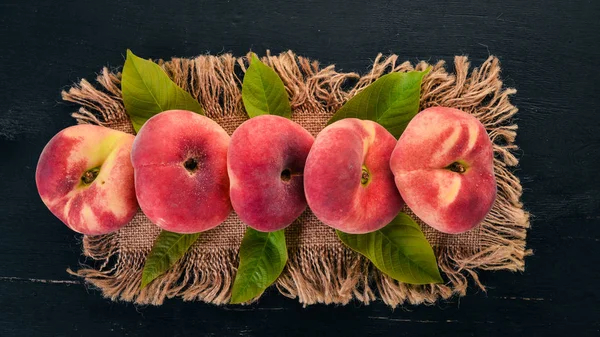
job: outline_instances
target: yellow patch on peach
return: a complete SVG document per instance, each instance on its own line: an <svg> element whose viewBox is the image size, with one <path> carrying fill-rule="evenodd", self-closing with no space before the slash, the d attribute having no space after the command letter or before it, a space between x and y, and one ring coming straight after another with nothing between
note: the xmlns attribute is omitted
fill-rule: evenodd
<svg viewBox="0 0 600 337"><path fill-rule="evenodd" d="M479 136L479 132L480 128L477 124L471 123L473 124L468 124L468 135L469 137L466 152L470 151L475 145L477 140Z"/></svg>
<svg viewBox="0 0 600 337"><path fill-rule="evenodd" d="M376 133L375 125L372 123L368 123L364 121L362 121L363 129L367 132L368 136L368 137L363 140L363 154L365 157L367 153L370 146L374 143L375 139Z"/></svg>
<svg viewBox="0 0 600 337"><path fill-rule="evenodd" d="M81 130L82 129L76 128L67 128L63 130L62 131L63 137L70 138L76 138L83 137L84 135Z"/></svg>
<svg viewBox="0 0 600 337"><path fill-rule="evenodd" d="M71 204L72 204L74 198L73 198L76 193L73 191L72 191L67 194L66 199L67 201L64 207L63 213L65 218L68 218L69 213L71 208ZM55 199L57 200L52 200L49 204L49 206L54 206L60 202L60 199Z"/></svg>
<svg viewBox="0 0 600 337"><path fill-rule="evenodd" d="M113 171L118 162L116 158L118 155L119 149L114 149L106 158L101 169L99 174L93 183L98 185L98 188L104 192L104 198L103 202L106 208L111 210L114 215L118 217L125 216L128 211L127 207L120 202L122 191L117 188L112 188L110 189L101 187L108 181L113 178L108 174ZM118 184L110 184L114 186L118 186Z"/></svg>
<svg viewBox="0 0 600 337"><path fill-rule="evenodd" d="M84 135L79 132L71 130L68 130L67 136L73 138L81 138L85 137L89 140L81 145L81 151L74 151L69 155L68 162L71 163L76 163L84 160L88 169L99 167L104 163L112 160L116 157L116 153L123 138L129 137L125 134L93 135ZM108 170L103 169L100 174L107 171ZM91 138L98 138L91 141L89 139Z"/></svg>
<svg viewBox="0 0 600 337"><path fill-rule="evenodd" d="M127 214L128 210L126 206L119 203L121 191L111 190L107 190L105 201L104 201L108 208L110 206L111 211L115 216L119 217L123 216Z"/></svg>
<svg viewBox="0 0 600 337"><path fill-rule="evenodd" d="M454 128L450 136L444 140L440 147L439 151L435 155L439 158L446 156L455 146L460 136L461 130L460 128ZM435 160L435 162L439 162L441 160Z"/></svg>
<svg viewBox="0 0 600 337"><path fill-rule="evenodd" d="M457 197L459 193L461 186L461 178L459 175L453 174L449 177L449 174L446 172L437 172L438 177L436 179L441 182L439 186L439 193L441 204L441 206L446 207L452 203Z"/></svg>
<svg viewBox="0 0 600 337"><path fill-rule="evenodd" d="M230 170L229 169L228 173L230 185L230 189L237 188L239 185L238 179L236 175Z"/></svg>
<svg viewBox="0 0 600 337"><path fill-rule="evenodd" d="M93 211L89 205L86 205L82 208L81 213L81 218L83 219L83 223L87 224L88 228L90 227L95 228L98 224L98 220Z"/></svg>

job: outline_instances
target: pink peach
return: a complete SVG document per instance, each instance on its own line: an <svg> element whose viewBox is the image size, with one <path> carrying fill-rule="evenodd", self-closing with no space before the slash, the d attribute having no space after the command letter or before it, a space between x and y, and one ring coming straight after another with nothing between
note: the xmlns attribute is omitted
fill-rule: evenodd
<svg viewBox="0 0 600 337"><path fill-rule="evenodd" d="M273 115L262 115L250 119L237 128L232 136L228 154L228 170L231 183L231 200L234 209L242 221L254 229L265 232L275 231L284 228L292 223L307 208L303 190L303 174L305 161L314 140L311 134L299 125L286 118Z"/></svg>
<svg viewBox="0 0 600 337"><path fill-rule="evenodd" d="M74 231L89 235L105 234L119 229L132 219L138 208L135 196L133 170L129 158L134 136L104 127L91 125L77 125L62 130L50 140L41 153L36 170L36 184L42 200L52 213Z"/></svg>
<svg viewBox="0 0 600 337"><path fill-rule="evenodd" d="M347 233L365 233L377 230L388 224L398 214L404 203L394 184L393 175L389 168L389 159L397 140L385 128L373 121L348 118L336 122L328 126L319 133L307 159L304 178L305 192L309 207L320 220L330 226Z"/></svg>
<svg viewBox="0 0 600 337"><path fill-rule="evenodd" d="M229 195L229 183L226 159L229 137L223 128L211 119L193 112L181 110L169 110L154 116L143 125L135 139L131 156L135 174L135 184L138 201L145 215L154 223L165 230L180 233L194 233L208 230L218 225L226 219L231 210Z"/></svg>
<svg viewBox="0 0 600 337"><path fill-rule="evenodd" d="M460 110L442 107L424 109L410 122L400 138L392 155L390 166L395 176L396 184L403 198L411 209L419 218L432 227L442 232L454 234L468 231L479 224L490 210L494 202L496 194L496 183L494 175L492 144L483 125L473 116Z"/></svg>

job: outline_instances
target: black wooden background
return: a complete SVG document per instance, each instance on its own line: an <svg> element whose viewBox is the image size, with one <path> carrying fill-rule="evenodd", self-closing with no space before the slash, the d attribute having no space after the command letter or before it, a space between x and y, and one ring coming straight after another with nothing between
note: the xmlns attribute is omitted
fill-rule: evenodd
<svg viewBox="0 0 600 337"><path fill-rule="evenodd" d="M507 0L497 2L444 0L406 1L224 1L48 1L0 0L0 336L215 335L351 335L442 336L599 335L600 266L600 144L599 77L600 45L600 1L541 1ZM261 54L270 48L275 53L289 49L347 71L364 71L378 52L397 53L405 60L452 60L454 54L467 54L476 66L493 53L501 59L505 84L519 89L513 101L520 109L518 116L521 165L516 169L525 189L523 200L533 216L527 244L536 254L528 258L525 273L480 272L481 279L489 287L487 292L471 290L467 296L430 306L407 306L393 311L380 302L366 306L353 303L344 307L317 305L306 308L271 291L256 306L219 306L170 300L160 307L143 307L111 302L64 271L80 263L80 238L51 215L37 196L34 180L35 166L42 147L55 133L74 122L68 115L77 107L61 102L59 92L81 78L93 79L102 66L121 67L127 47L143 57L162 58L226 52L242 55L250 49Z"/></svg>

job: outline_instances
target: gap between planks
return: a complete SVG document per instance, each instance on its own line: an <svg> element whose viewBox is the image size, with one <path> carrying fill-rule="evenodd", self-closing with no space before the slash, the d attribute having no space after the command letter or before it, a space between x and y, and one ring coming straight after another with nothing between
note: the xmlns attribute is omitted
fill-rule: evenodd
<svg viewBox="0 0 600 337"><path fill-rule="evenodd" d="M455 320L439 320L441 321L433 320L423 320L411 319L391 318L383 316L368 316L369 319L385 320L388 321L396 322L419 323L431 323L435 324L442 323L462 323L461 321ZM496 323L493 321L470 321L468 323L492 324Z"/></svg>
<svg viewBox="0 0 600 337"><path fill-rule="evenodd" d="M16 282L29 283L33 283L56 284L82 284L82 282L81 281L73 280L64 280L42 279L33 278L11 277L0 277L0 281Z"/></svg>

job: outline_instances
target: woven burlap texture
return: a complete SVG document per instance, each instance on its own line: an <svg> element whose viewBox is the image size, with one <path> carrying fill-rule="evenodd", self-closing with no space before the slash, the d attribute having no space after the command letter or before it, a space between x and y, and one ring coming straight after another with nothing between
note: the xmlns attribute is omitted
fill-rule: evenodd
<svg viewBox="0 0 600 337"><path fill-rule="evenodd" d="M422 84L421 107L446 106L461 109L477 117L484 125L494 145L494 162L498 188L498 196L492 210L481 225L466 233L458 235L443 234L422 223L408 208L404 210L419 222L427 238L434 248L446 284L418 286L404 284L391 279L374 268L367 260L343 246L332 229L324 225L308 209L285 231L289 250L289 262L275 285L283 295L297 299L305 305L320 303L346 304L353 300L367 304L379 297L387 304L394 307L404 303L434 303L439 299L446 299L455 294L464 295L470 282L479 289L485 290L476 273L477 269L520 271L524 270L524 257L531 253L525 248L526 230L529 226L529 218L520 201L522 190L520 183L511 170L518 162L513 153L517 148L514 144L517 126L511 121L517 110L508 100L517 90L503 87L498 59L491 56L481 66L470 71L467 57L457 56L454 60L454 73L448 73L442 60L434 64ZM98 288L110 299L146 304L161 305L166 298L178 297L218 304L227 304L238 261L237 252L246 227L233 212L221 226L202 234L192 248L175 266L144 289L139 289L144 261L159 231L140 211L129 224L117 232L101 236L83 236L83 254L94 262L68 272L79 276ZM431 65L422 61L413 67L410 62L400 63L396 55L376 57L367 75L338 72L333 65L321 67L318 62L288 52L275 56L268 53L262 60L279 74L285 84L293 110L292 119L316 136L330 117L348 100L385 73L427 69ZM248 64L248 56L239 58L225 54L218 56L204 55L192 59L174 58L169 62L157 61L172 79L201 103L207 116L215 120L230 134L248 118L241 100L241 77ZM81 106L72 116L80 123L91 123L133 133L133 129L124 109L120 87L120 73L104 68L97 78L98 85L93 85L84 79L62 94L63 99Z"/></svg>

